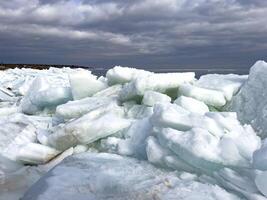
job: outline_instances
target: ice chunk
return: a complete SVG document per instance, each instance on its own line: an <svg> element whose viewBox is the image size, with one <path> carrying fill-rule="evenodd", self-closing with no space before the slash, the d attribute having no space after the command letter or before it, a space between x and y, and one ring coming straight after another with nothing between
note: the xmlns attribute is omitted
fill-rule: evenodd
<svg viewBox="0 0 267 200"><path fill-rule="evenodd" d="M88 199L137 199L150 199L157 198L165 200L170 199L186 199L211 200L215 199L222 200L236 200L240 198L226 191L217 185L204 184L193 180L182 180L175 176L175 173L163 171L148 164L148 163L125 157L126 158L112 154L100 154L85 153L72 156L66 159L38 181L31 189L27 191L22 200L41 200L52 199L56 196L57 200Z"/></svg>
<svg viewBox="0 0 267 200"><path fill-rule="evenodd" d="M256 169L267 171L267 139L265 139L260 149L256 150L253 154L253 167Z"/></svg>
<svg viewBox="0 0 267 200"><path fill-rule="evenodd" d="M255 182L257 187L263 195L267 197L267 171L265 171L261 173L256 176Z"/></svg>
<svg viewBox="0 0 267 200"><path fill-rule="evenodd" d="M13 114L19 112L19 108L16 106L11 106L13 107L8 107L0 108L0 116L4 116Z"/></svg>
<svg viewBox="0 0 267 200"><path fill-rule="evenodd" d="M54 107L60 104L66 103L68 101L72 99L71 92L69 87L51 87L48 82L44 77L37 77L33 82L26 96L22 99L21 106L22 112L26 113L27 114L34 114L39 111L43 110L46 107Z"/></svg>
<svg viewBox="0 0 267 200"><path fill-rule="evenodd" d="M246 167L250 166L253 152L260 147L260 140L259 138L251 127L247 125L243 126L239 123L234 114L224 113L215 113L209 112L204 115L190 113L177 105L173 104L158 104L154 106L154 112L150 119L160 143L162 145L170 149L180 156L182 160L190 161L190 158L196 157L196 163L191 164L197 168L199 168L202 164L202 160L197 160L200 158L206 160L206 165L204 161L203 169L208 169L209 165L215 164L215 168L224 166L233 166ZM188 148L184 149L183 144Z"/></svg>
<svg viewBox="0 0 267 200"><path fill-rule="evenodd" d="M217 90L209 89L202 88L194 85L186 84L184 84L179 87L179 94L189 97L191 97L204 102L205 104L213 106L219 108L225 105L226 104L226 100L224 96L223 92Z"/></svg>
<svg viewBox="0 0 267 200"><path fill-rule="evenodd" d="M134 79L140 76L145 76L150 74L153 73L148 71L132 68L117 66L116 66L113 68L108 70L106 74L106 76L108 80L109 85L119 84L123 84L129 82Z"/></svg>
<svg viewBox="0 0 267 200"><path fill-rule="evenodd" d="M119 117L112 113L107 113L100 116L95 117L93 112L87 114L82 117L68 123L62 128L60 128L52 134L48 136L48 143L53 147L60 150L64 150L72 146L79 144L88 144L93 142L101 138L103 138L113 134L131 125L131 121L123 118Z"/></svg>
<svg viewBox="0 0 267 200"><path fill-rule="evenodd" d="M181 96L175 100L174 103L193 113L204 114L207 112L209 112L209 110L208 106L201 101L197 100L196 99L184 96Z"/></svg>
<svg viewBox="0 0 267 200"><path fill-rule="evenodd" d="M146 91L144 95L142 100L142 104L149 106L154 106L154 104L159 103L167 103L171 102L171 98L168 96L164 94L158 92L152 91Z"/></svg>
<svg viewBox="0 0 267 200"><path fill-rule="evenodd" d="M36 143L29 143L24 145L20 148L20 149L16 158L18 160L24 162L22 163L35 164L43 164L47 162L58 155L61 152L51 147L50 147Z"/></svg>
<svg viewBox="0 0 267 200"><path fill-rule="evenodd" d="M88 97L80 100L72 101L62 105L59 105L56 109L56 114L64 118L64 119L68 119L77 118L83 115L92 111L96 111L94 112L100 114L107 112L121 110L118 105L118 103L116 99L109 97Z"/></svg>
<svg viewBox="0 0 267 200"><path fill-rule="evenodd" d="M259 141L255 134L255 133L243 129L243 131L239 130L239 132L232 131L218 138L218 137L213 135L208 131L202 128L192 128L190 131L184 132L168 128L166 128L158 131L157 135L160 143L164 146L170 148L174 152L180 157L194 167L202 170L207 173L211 171L217 170L225 166L245 167L249 167L251 162L252 157L252 153L259 147Z"/></svg>
<svg viewBox="0 0 267 200"><path fill-rule="evenodd" d="M36 142L36 132L35 134L36 129L33 125L29 124L29 125L23 127L20 132L13 136L11 134L7 137L10 137L10 141L5 143L5 147L2 151L1 154L6 157L12 160L16 161L17 159L18 154L22 146L33 142Z"/></svg>
<svg viewBox="0 0 267 200"><path fill-rule="evenodd" d="M191 172L196 172L197 170L192 167L188 164L182 160L175 154L168 149L161 146L156 138L152 136L150 136L149 138L148 136L146 150L148 161L152 163L157 166L164 168L169 168L171 169L184 171Z"/></svg>
<svg viewBox="0 0 267 200"><path fill-rule="evenodd" d="M229 74L225 75L219 74L208 74L200 77L200 78L196 83L197 86L204 88L218 90L223 92L225 97L227 101L230 101L232 98L239 90L248 77L247 75L243 75Z"/></svg>
<svg viewBox="0 0 267 200"><path fill-rule="evenodd" d="M129 118L141 119L147 117L151 116L153 113L153 109L154 108L143 105L134 105L128 109L126 109L126 116Z"/></svg>
<svg viewBox="0 0 267 200"><path fill-rule="evenodd" d="M122 85L116 84L118 85L114 85L109 87L105 89L100 91L93 95L93 97L118 97L120 92L121 92L122 88Z"/></svg>
<svg viewBox="0 0 267 200"><path fill-rule="evenodd" d="M75 100L80 99L91 96L97 92L106 88L106 86L103 82L96 79L96 76L92 75L90 71L84 70L85 71L81 71L69 74L70 83L71 87L72 95Z"/></svg>
<svg viewBox="0 0 267 200"><path fill-rule="evenodd" d="M191 129L193 125L191 120L189 116L189 112L181 107L175 104L157 104L154 106L152 118L150 119L153 125L161 127L171 127L180 130L185 131Z"/></svg>
<svg viewBox="0 0 267 200"><path fill-rule="evenodd" d="M88 146L86 145L79 145L81 144L77 145L74 147L74 152L75 154L80 153L86 152L88 150Z"/></svg>
<svg viewBox="0 0 267 200"><path fill-rule="evenodd" d="M132 124L125 134L126 140L122 140L118 142L118 153L122 155L126 155L131 156L129 155L136 157L140 159L147 159L146 152L146 138L150 135L152 131L152 127L149 121L149 118L145 118L141 120L138 120ZM127 152L125 152L125 149L127 149Z"/></svg>
<svg viewBox="0 0 267 200"><path fill-rule="evenodd" d="M120 99L124 101L137 98L144 95L145 92L150 90L168 94L172 95L172 93L176 93L178 87L184 83L188 82L192 82L194 79L195 73L191 72L186 72L188 73L165 73L153 74L146 76L142 76L138 77L132 81L124 85L123 89L120 94Z"/></svg>
<svg viewBox="0 0 267 200"><path fill-rule="evenodd" d="M234 96L232 102L229 104L228 109L229 110L237 112L237 116L242 123L247 123L252 125L252 126L263 139L267 136L267 101L266 97L267 93L266 86L267 88L267 63L263 61L257 61L250 69L249 77L247 81L236 96Z"/></svg>

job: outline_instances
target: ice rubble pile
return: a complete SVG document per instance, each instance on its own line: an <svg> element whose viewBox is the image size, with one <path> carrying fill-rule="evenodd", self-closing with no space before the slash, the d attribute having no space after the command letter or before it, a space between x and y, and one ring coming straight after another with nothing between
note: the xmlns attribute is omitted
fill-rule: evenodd
<svg viewBox="0 0 267 200"><path fill-rule="evenodd" d="M141 196L149 199L155 196L164 199L176 198L196 199L264 199L267 194L267 143L264 139L267 134L265 130L266 123L264 93L265 79L267 64L263 61L259 61L251 69L249 76L209 74L202 76L197 80L193 72L179 73L155 73L142 70L117 66L107 71L106 77L96 77L89 71L81 69L59 69L51 68L47 70L14 69L1 72L0 87L0 185L1 199L19 199L32 184L34 186L25 194L24 199L50 199L57 193L59 199L73 198L84 199L86 194L96 199L112 196L114 200L128 198L137 199ZM58 164L58 166L45 175L44 174ZM67 156L71 156L66 161L60 162ZM66 188L70 189L65 196ZM73 173L72 179L67 178ZM34 185L35 181L44 176ZM44 184L49 186L44 188Z"/></svg>

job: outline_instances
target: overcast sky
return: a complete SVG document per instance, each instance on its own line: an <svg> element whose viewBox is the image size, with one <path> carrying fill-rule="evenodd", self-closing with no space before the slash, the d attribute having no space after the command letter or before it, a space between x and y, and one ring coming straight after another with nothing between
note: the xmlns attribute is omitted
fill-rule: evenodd
<svg viewBox="0 0 267 200"><path fill-rule="evenodd" d="M135 67L156 67L205 68L209 67L222 68L248 68L258 59L267 59L267 5L266 0L127 0L15 0L0 0L0 62L23 63L76 64L101 67L110 67L117 64Z"/></svg>

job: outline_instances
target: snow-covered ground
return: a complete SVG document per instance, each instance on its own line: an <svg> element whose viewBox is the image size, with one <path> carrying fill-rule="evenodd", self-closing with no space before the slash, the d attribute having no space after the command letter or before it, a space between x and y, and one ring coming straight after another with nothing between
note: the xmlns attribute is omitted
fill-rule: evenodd
<svg viewBox="0 0 267 200"><path fill-rule="evenodd" d="M0 200L26 200L75 199L79 200L96 199L189 199L199 200L214 199L225 200L240 199L259 200L267 198L267 127L267 63L258 60L251 69L249 75L221 74L208 74L196 79L194 72L176 73L155 73L143 70L117 66L109 70L105 76L98 77L85 69L52 68L48 70L12 69L0 72Z"/></svg>

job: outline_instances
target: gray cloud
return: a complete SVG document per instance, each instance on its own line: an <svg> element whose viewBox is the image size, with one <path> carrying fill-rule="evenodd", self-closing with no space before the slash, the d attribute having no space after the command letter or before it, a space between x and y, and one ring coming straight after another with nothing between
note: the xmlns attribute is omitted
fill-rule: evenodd
<svg viewBox="0 0 267 200"><path fill-rule="evenodd" d="M99 1L93 0L63 0L59 1L51 0L8 0L10 1L0 1L0 60L5 62L82 64L86 65L110 67L115 64L150 67L187 67L194 68L201 67L248 68L256 59L266 59L267 51L267 26L265 18L267 11L267 4L260 0L141 0L132 1L128 0L103 0Z"/></svg>

